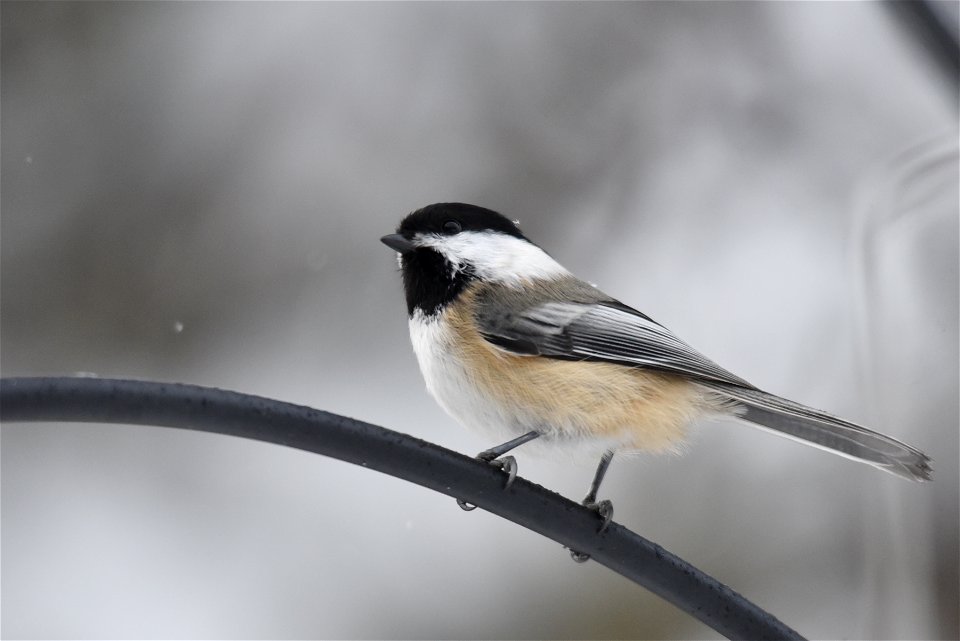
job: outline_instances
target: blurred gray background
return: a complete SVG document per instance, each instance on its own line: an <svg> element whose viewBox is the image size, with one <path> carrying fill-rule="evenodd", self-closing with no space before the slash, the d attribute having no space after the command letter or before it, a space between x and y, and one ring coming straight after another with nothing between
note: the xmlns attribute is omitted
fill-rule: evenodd
<svg viewBox="0 0 960 641"><path fill-rule="evenodd" d="M615 461L604 489L621 522L702 567L811 638L958 638L958 329L957 116L954 90L888 10L876 3L405 4L3 3L2 25L2 375L80 374L190 382L271 396L382 424L472 454L491 445L457 426L427 397L412 353L394 255L377 241L409 211L435 201L460 200L501 210L570 269L659 320L719 363L764 388L873 426L926 450L934 459L935 481L921 486L733 423L702 424L685 456ZM715 638L713 631L596 564L575 565L558 545L481 511L464 514L452 500L389 477L298 451L225 437L145 427L6 423L2 430L2 636L9 638ZM531 458L520 451L520 474L579 501L594 470Z"/></svg>

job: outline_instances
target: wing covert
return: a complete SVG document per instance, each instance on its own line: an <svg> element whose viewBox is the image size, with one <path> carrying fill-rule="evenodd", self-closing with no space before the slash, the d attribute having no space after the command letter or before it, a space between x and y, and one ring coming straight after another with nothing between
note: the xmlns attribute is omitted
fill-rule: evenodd
<svg viewBox="0 0 960 641"><path fill-rule="evenodd" d="M647 368L748 388L753 386L719 366L680 340L668 330L644 315L613 300L583 303L553 300L519 310L480 301L477 319L485 339L503 349L517 353L571 360L596 360Z"/></svg>

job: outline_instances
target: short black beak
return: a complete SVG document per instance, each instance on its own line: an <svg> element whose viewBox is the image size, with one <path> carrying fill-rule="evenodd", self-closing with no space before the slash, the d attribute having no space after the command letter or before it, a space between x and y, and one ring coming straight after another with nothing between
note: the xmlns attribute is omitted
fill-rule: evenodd
<svg viewBox="0 0 960 641"><path fill-rule="evenodd" d="M387 246L402 254L415 250L415 245L401 234L391 234L382 237L381 240Z"/></svg>

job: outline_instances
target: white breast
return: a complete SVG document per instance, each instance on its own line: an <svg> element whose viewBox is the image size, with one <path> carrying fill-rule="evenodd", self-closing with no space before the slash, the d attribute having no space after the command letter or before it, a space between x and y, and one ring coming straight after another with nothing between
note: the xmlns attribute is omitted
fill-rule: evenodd
<svg viewBox="0 0 960 641"><path fill-rule="evenodd" d="M518 425L515 417L487 396L480 393L459 356L459 349L453 332L444 320L444 311L427 318L417 309L409 322L411 340L428 391L445 411L466 427L479 432L491 440L491 445L508 440L528 431L523 425Z"/></svg>

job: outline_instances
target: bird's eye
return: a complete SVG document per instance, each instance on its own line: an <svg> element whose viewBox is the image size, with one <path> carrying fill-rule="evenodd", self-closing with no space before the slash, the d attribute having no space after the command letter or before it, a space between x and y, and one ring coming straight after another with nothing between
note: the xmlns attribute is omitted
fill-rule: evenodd
<svg viewBox="0 0 960 641"><path fill-rule="evenodd" d="M444 222L442 226L442 230L445 234L449 235L453 235L458 233L463 229L460 223L454 220L449 220Z"/></svg>

